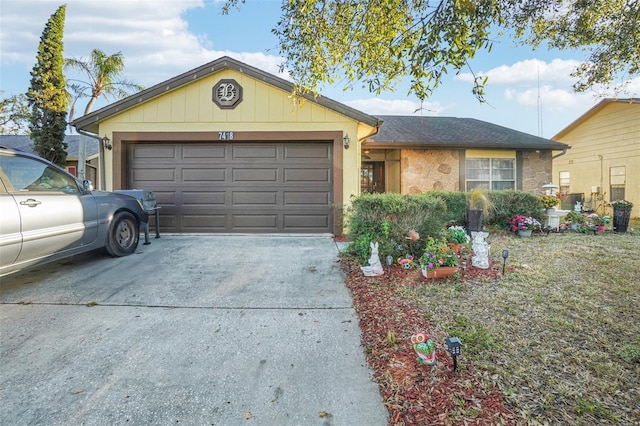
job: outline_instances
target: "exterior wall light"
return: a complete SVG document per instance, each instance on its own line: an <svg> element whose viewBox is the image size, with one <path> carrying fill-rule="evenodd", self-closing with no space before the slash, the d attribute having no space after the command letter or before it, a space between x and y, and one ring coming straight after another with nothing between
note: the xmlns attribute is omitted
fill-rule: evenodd
<svg viewBox="0 0 640 426"><path fill-rule="evenodd" d="M461 355L461 350L462 342L456 337L451 337L444 339L447 346L449 354L453 357L453 371L455 372L457 369L457 356Z"/></svg>
<svg viewBox="0 0 640 426"><path fill-rule="evenodd" d="M344 137L343 140L344 148L347 149L349 149L350 143L350 137L346 133Z"/></svg>
<svg viewBox="0 0 640 426"><path fill-rule="evenodd" d="M102 143L104 148L110 150L112 150L112 146L110 142L110 139L105 135L101 140Z"/></svg>

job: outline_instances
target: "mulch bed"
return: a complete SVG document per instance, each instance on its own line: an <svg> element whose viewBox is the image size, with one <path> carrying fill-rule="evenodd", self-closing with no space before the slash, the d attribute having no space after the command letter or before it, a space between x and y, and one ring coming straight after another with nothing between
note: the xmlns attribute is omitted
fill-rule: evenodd
<svg viewBox="0 0 640 426"><path fill-rule="evenodd" d="M447 281L442 279L430 280L423 278L418 269L406 270L395 265L381 277L364 277L355 259L344 256L341 260L341 266L347 277L346 283L352 294L355 309L359 316L363 345L367 354L367 360L379 385L383 400L389 412L389 425L444 425L457 424L474 425L517 424L516 418L505 404L504 396L488 373L477 371L472 364L464 359L464 345L462 355L458 359L458 371L452 372L453 363L444 343L447 333L435 324L430 324L418 307L410 305L397 296L404 286L420 286L441 285ZM436 345L437 364L433 366L419 365L409 337L416 332L427 332ZM501 271L500 265L493 265L486 270L469 267L460 270L461 281L495 279ZM456 301L452 301L453 309Z"/></svg>

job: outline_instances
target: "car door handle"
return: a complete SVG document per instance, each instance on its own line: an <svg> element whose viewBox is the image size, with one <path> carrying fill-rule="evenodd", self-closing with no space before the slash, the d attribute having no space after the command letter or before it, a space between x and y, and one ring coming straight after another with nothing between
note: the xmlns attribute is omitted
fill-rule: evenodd
<svg viewBox="0 0 640 426"><path fill-rule="evenodd" d="M28 199L20 202L20 205L25 205L30 207L34 207L40 204L41 204L41 202L34 199Z"/></svg>

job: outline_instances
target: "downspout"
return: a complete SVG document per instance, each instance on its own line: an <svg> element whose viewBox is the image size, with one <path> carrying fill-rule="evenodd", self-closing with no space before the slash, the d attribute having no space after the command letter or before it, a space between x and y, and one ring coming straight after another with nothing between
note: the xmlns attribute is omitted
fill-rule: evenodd
<svg viewBox="0 0 640 426"><path fill-rule="evenodd" d="M557 154L552 156L552 160L557 158L566 154L567 150L568 149L563 149L561 153Z"/></svg>
<svg viewBox="0 0 640 426"><path fill-rule="evenodd" d="M100 187L102 190L106 190L106 183L105 160L104 156L105 152L103 144L101 139L98 135L84 131L84 130L80 129L76 126L74 126L77 132L82 135L98 140L100 163Z"/></svg>

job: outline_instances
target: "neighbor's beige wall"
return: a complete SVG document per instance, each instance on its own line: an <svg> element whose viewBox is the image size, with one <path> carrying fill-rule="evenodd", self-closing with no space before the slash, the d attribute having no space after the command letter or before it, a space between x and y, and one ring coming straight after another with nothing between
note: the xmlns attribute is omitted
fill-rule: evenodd
<svg viewBox="0 0 640 426"><path fill-rule="evenodd" d="M279 132L302 131L342 131L351 137L351 149L343 150L343 164L334 166L343 168L343 200L349 200L351 194L359 194L359 140L371 134L374 128L357 122L350 118L313 102L305 100L295 103L289 93L234 70L225 70L213 75L209 76L114 116L100 125L99 135L107 134L113 141L112 132L211 132L228 131L237 132L244 131ZM243 101L234 109L219 109L212 100L212 88L221 79L235 79L243 88ZM113 189L113 158L108 150L105 157L107 189Z"/></svg>
<svg viewBox="0 0 640 426"><path fill-rule="evenodd" d="M613 102L603 107L557 140L572 146L566 154L553 160L553 182L559 185L559 173L567 170L570 174L570 193L584 193L587 200L591 199L591 187L600 186L603 193L601 202L610 203L610 167L624 166L626 171L625 198L634 203L633 216L640 216L640 103Z"/></svg>

